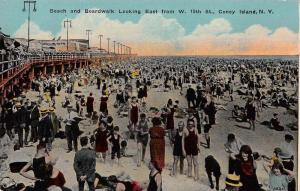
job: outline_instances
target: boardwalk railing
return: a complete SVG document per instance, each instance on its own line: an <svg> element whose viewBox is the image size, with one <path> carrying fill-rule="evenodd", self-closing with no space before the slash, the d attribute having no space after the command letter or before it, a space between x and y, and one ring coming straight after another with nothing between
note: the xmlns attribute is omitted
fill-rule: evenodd
<svg viewBox="0 0 300 191"><path fill-rule="evenodd" d="M25 63L24 60L19 59L17 60L12 60L8 61L0 62L0 75L4 73L10 71L8 70L14 69L21 66Z"/></svg>
<svg viewBox="0 0 300 191"><path fill-rule="evenodd" d="M37 55L39 54L33 55L25 55L24 58L15 59L15 60L4 61L0 62L0 75L1 75L11 70L21 67L25 64L41 62L54 61L59 61L77 59L81 59L98 58L105 57L124 56L122 55L110 54L93 52L89 52L87 53L61 53L49 54L45 54Z"/></svg>

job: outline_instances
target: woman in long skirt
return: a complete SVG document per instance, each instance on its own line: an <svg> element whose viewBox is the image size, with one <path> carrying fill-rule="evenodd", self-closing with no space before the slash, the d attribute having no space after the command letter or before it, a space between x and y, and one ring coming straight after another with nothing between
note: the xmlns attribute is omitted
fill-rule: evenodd
<svg viewBox="0 0 300 191"><path fill-rule="evenodd" d="M108 111L107 105L108 97L109 96L107 96L104 94L103 94L100 99L100 112L103 112L101 113Z"/></svg>
<svg viewBox="0 0 300 191"><path fill-rule="evenodd" d="M164 138L165 134L164 130L161 126L161 122L159 118L157 117L156 117L152 119L153 127L151 127L149 131L150 137L150 154L151 162L156 163L158 166L158 168L163 169L165 164L165 142Z"/></svg>
<svg viewBox="0 0 300 191"><path fill-rule="evenodd" d="M105 164L106 154L107 150L108 152L108 145L107 138L109 134L109 132L106 128L106 124L104 122L100 122L99 125L99 127L94 131L95 135L95 150L98 155L99 152L102 156L104 162Z"/></svg>

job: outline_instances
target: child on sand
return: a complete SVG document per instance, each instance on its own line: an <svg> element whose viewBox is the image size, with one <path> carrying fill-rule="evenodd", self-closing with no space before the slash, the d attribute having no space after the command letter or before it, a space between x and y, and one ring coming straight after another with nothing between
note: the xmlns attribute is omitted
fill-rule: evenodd
<svg viewBox="0 0 300 191"><path fill-rule="evenodd" d="M119 128L120 127L116 126L114 128L114 133L110 135L107 139L107 141L109 141L111 145L111 152L112 166L113 164L113 160L115 159L115 155L117 155L117 164L120 165L121 152L120 151L121 147L120 145L122 137L119 133Z"/></svg>

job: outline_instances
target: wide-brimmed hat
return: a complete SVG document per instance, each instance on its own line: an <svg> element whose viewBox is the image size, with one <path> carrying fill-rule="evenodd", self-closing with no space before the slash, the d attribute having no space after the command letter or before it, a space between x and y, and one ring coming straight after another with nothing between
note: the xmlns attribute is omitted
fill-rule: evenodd
<svg viewBox="0 0 300 191"><path fill-rule="evenodd" d="M41 114L47 113L48 110L46 108L42 107L40 110Z"/></svg>
<svg viewBox="0 0 300 191"><path fill-rule="evenodd" d="M240 181L240 176L238 176L234 174L229 174L226 176L225 183L227 185L229 185L235 187L241 187L242 185L242 183Z"/></svg>
<svg viewBox="0 0 300 191"><path fill-rule="evenodd" d="M293 135L289 134L285 134L285 139L291 140L295 140L294 139Z"/></svg>
<svg viewBox="0 0 300 191"><path fill-rule="evenodd" d="M56 110L52 107L49 107L48 110L50 112L54 112Z"/></svg>

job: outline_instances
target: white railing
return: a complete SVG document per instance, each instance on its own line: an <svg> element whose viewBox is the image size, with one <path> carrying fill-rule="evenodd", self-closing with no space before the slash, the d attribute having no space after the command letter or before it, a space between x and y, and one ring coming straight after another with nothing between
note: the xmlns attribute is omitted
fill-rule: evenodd
<svg viewBox="0 0 300 191"><path fill-rule="evenodd" d="M23 66L26 62L24 60L18 59L17 60L13 60L0 62L0 75L11 70L16 68L19 67Z"/></svg>
<svg viewBox="0 0 300 191"><path fill-rule="evenodd" d="M59 60L78 59L85 59L89 57L85 54L71 53L69 54L62 54L44 55L27 55L23 58L21 58L14 60L4 61L0 62L0 75L8 71L24 65L26 63L39 62L44 61Z"/></svg>
<svg viewBox="0 0 300 191"><path fill-rule="evenodd" d="M85 59L101 57L112 57L118 55L116 54L97 53L93 53L89 52L87 53L60 53L41 55L25 55L25 57L14 60L4 61L0 62L0 75L1 75L6 72L15 68L23 65L26 63L35 63L44 61L59 60L81 59Z"/></svg>

